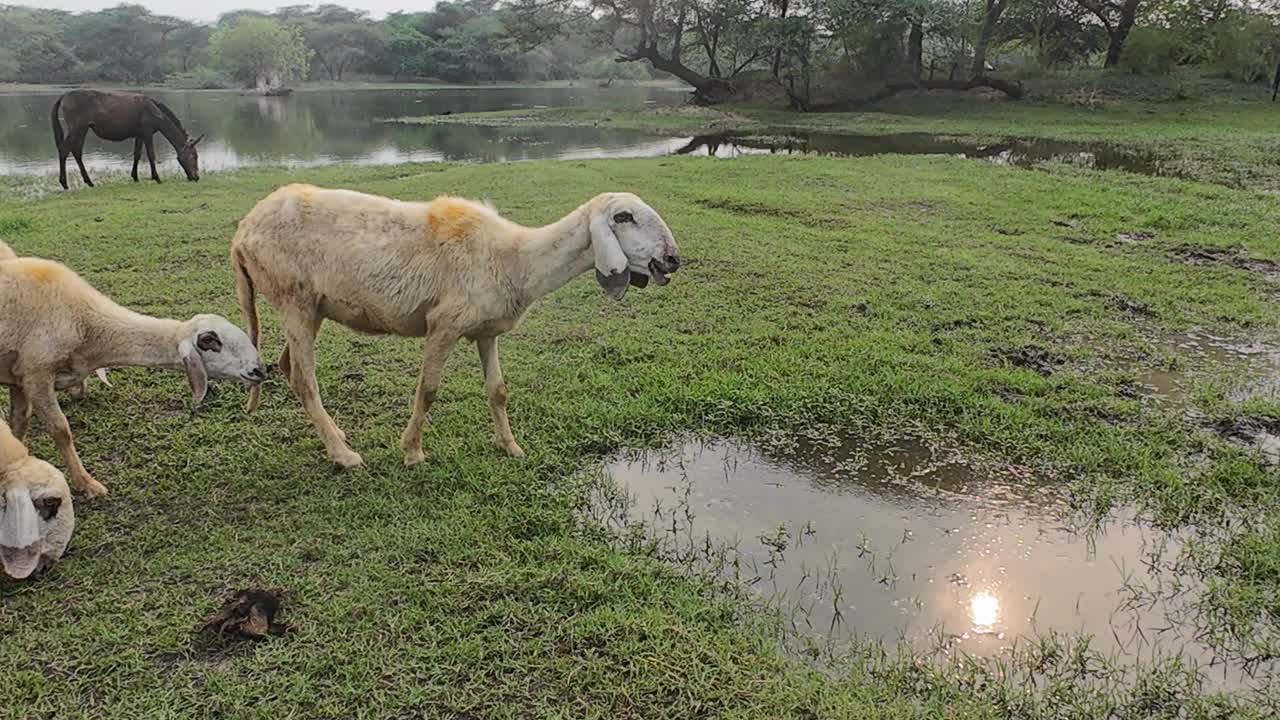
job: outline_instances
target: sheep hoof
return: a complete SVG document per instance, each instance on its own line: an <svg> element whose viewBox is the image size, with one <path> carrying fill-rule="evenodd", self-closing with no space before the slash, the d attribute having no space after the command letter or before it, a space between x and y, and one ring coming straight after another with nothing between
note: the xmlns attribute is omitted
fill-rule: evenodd
<svg viewBox="0 0 1280 720"><path fill-rule="evenodd" d="M347 469L353 468L362 465L363 461L362 457L356 452L348 449L330 454L331 461L340 466Z"/></svg>
<svg viewBox="0 0 1280 720"><path fill-rule="evenodd" d="M425 461L425 452L420 448L416 449L405 449L404 464L407 466L413 466Z"/></svg>
<svg viewBox="0 0 1280 720"><path fill-rule="evenodd" d="M108 492L107 488L90 476L86 475L77 479L74 484L78 489L85 493L86 496L91 498L105 496Z"/></svg>
<svg viewBox="0 0 1280 720"><path fill-rule="evenodd" d="M521 458L525 457L525 453L514 440L506 441L499 437L495 436L492 440L494 445L505 452L510 456L514 458Z"/></svg>

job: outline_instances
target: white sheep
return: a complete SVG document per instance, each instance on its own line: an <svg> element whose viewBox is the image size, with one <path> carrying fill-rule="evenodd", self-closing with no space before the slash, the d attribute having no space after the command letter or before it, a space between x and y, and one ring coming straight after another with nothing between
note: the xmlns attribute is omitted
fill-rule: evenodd
<svg viewBox="0 0 1280 720"><path fill-rule="evenodd" d="M15 252L2 241L0 241L0 262L7 260L19 259ZM81 382L79 385L71 387L69 391L72 397L78 400L83 398L87 391L87 380ZM106 368L97 368L94 373L105 386L111 387Z"/></svg>
<svg viewBox="0 0 1280 720"><path fill-rule="evenodd" d="M421 430L440 383L447 354L461 337L477 343L498 447L518 458L524 454L512 435L506 411L507 394L496 346L496 337L512 329L534 302L595 266L597 279L611 297L621 299L629 283L643 288L650 278L662 286L681 263L675 239L660 215L632 193L600 194L552 225L527 228L504 219L490 207L454 197L440 197L429 203L406 202L355 192L296 184L282 187L258 203L240 223L231 247L239 299L254 345L260 341L255 292L260 292L278 309L287 342L279 364L318 431L331 461L347 468L363 463L322 405L315 377L314 342L323 320L330 319L364 333L426 338L424 356L411 417L400 439L406 465L422 462ZM250 390L249 412L260 404L260 387Z"/></svg>
<svg viewBox="0 0 1280 720"><path fill-rule="evenodd" d="M142 315L119 306L60 263L30 256L0 261L0 385L10 386L10 425L18 438L24 438L33 407L47 428L66 463L72 486L93 496L105 494L106 489L85 470L75 450L69 425L58 403L55 391L82 386L86 377L103 367L185 368L196 405L204 399L209 379L236 379L252 385L266 378L256 350L243 331L218 315L198 315L186 322ZM7 255L13 252L1 242L0 249Z"/></svg>
<svg viewBox="0 0 1280 720"><path fill-rule="evenodd" d="M64 553L74 530L75 520L70 490L62 473L50 464L30 456L20 441L12 434L8 425L0 420L0 564L6 574L15 579L23 579L57 561Z"/></svg>

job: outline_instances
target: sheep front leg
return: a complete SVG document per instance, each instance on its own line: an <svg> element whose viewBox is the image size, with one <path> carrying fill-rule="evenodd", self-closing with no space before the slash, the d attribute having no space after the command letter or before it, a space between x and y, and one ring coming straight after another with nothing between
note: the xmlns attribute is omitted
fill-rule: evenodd
<svg viewBox="0 0 1280 720"><path fill-rule="evenodd" d="M477 340L477 346L482 364L488 401L494 425L495 434L494 439L495 443L513 457L521 458L526 455L516 442L510 427L506 409L508 396L496 346L496 337L482 337Z"/></svg>
<svg viewBox="0 0 1280 720"><path fill-rule="evenodd" d="M58 403L52 377L27 377L24 381L23 390L34 410L42 420L67 465L69 480L72 486L81 490L91 497L101 496L107 493L107 488L94 479L83 466L74 445L69 424Z"/></svg>
<svg viewBox="0 0 1280 720"><path fill-rule="evenodd" d="M457 336L438 334L428 336L425 341L423 362L416 390L414 405L411 417L401 439L401 446L404 453L404 463L409 466L416 465L425 459L421 441L422 429L441 382L444 366L450 351L457 341Z"/></svg>
<svg viewBox="0 0 1280 720"><path fill-rule="evenodd" d="M19 441L25 440L29 422L31 408L27 397L19 385L11 385L9 389L10 404L9 411L9 424L13 434Z"/></svg>

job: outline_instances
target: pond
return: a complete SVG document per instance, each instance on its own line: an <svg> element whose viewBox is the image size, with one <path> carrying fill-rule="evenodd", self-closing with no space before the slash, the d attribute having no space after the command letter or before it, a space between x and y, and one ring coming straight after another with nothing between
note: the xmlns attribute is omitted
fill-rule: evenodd
<svg viewBox="0 0 1280 720"><path fill-rule="evenodd" d="M586 104L642 106L684 102L685 89L674 86L625 86L602 88L591 85L580 87L506 87L424 90L353 89L300 91L282 98L246 96L233 91L152 91L177 113L191 134L208 133L200 148L201 170L215 171L262 164L300 166L334 163L389 164L413 161L467 160L487 162L526 159L666 155L688 140L672 141L637 132L559 128L540 129L416 126L383 123L378 120L396 117ZM0 93L0 175L55 175L58 169L48 114L59 92L53 91ZM128 171L132 160L132 143L106 143L90 133L84 160L91 171ZM162 177L182 177L167 143L156 137Z"/></svg>
<svg viewBox="0 0 1280 720"><path fill-rule="evenodd" d="M899 133L867 135L807 132L776 135L761 135L738 133L721 133L695 137L676 150L677 154L727 158L753 154L809 154L856 157L886 154L909 155L942 155L963 157L1011 167L1030 168L1048 162L1064 163L1095 170L1116 170L1145 175L1177 175L1162 165L1152 153L1103 142L1078 142L1039 138L1005 138L993 141L976 141L962 138L922 133Z"/></svg>
<svg viewBox="0 0 1280 720"><path fill-rule="evenodd" d="M606 470L630 502L602 502L599 520L617 529L648 532L668 556L715 566L729 547L731 574L761 600L779 610L790 626L830 639L871 638L892 647L901 642L916 652L993 657L1050 632L1069 637L1090 636L1090 648L1126 667L1176 656L1201 669L1208 684L1229 689L1262 686L1275 668L1249 666L1204 644L1195 610L1196 582L1176 570L1181 540L1143 524L1131 512L1123 512L1099 529L1073 527L1061 487L1017 466L983 463L917 439L870 443L851 435L772 451L728 439L699 441L617 459Z"/></svg>

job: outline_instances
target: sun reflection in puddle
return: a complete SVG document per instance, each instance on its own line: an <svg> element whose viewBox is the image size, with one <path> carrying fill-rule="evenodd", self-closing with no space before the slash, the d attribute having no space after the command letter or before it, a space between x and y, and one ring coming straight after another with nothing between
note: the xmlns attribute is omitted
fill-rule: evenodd
<svg viewBox="0 0 1280 720"><path fill-rule="evenodd" d="M990 592L984 590L973 595L969 603L969 613L973 626L973 632L980 634L990 634L995 632L995 627L1000 619L1000 604L998 598Z"/></svg>
<svg viewBox="0 0 1280 720"><path fill-rule="evenodd" d="M1130 510L1121 510L1096 534L1075 533L1061 489L1020 467L980 465L951 451L906 438L882 444L849 437L834 442L802 443L775 453L727 440L699 442L616 460L607 469L631 501L618 515L602 518L607 525L635 530L639 522L672 543L673 556L686 559L723 543L733 550L729 568L752 594L784 610L792 624L835 638L862 636L905 642L919 649L989 657L1046 632L1087 636L1092 650L1136 660L1177 654L1198 665L1227 662L1231 669L1213 678L1227 688L1248 683L1234 663L1200 642L1183 596L1194 591L1188 578L1166 576L1162 555L1178 552L1177 539L1140 523Z"/></svg>

